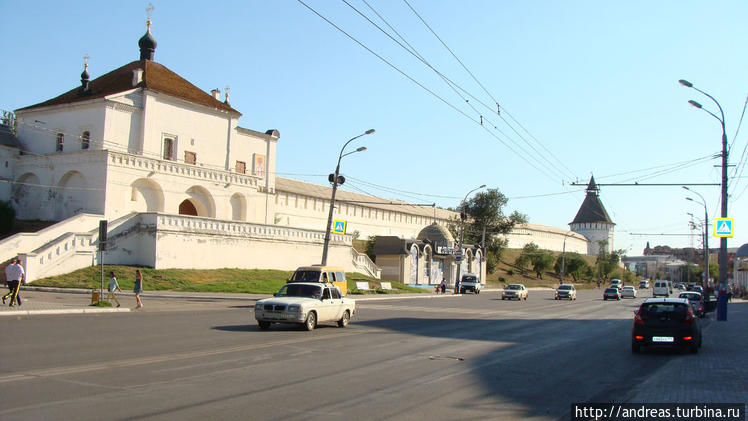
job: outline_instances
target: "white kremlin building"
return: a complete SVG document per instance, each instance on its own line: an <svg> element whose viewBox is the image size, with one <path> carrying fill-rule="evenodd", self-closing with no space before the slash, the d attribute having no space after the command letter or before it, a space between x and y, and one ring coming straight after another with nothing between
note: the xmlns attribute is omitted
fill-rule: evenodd
<svg viewBox="0 0 748 421"><path fill-rule="evenodd" d="M154 60L156 45L148 24L147 33L139 40L140 58L91 80L86 62L78 86L49 100L16 110L17 136L7 126L0 129L0 200L10 201L19 219L53 221L57 223L35 233L21 233L0 241L0 262L20 255L30 281L100 263L146 266L156 268L258 268L287 270L320 262L332 188L275 176L277 149L281 144L279 130L253 130L239 126L240 112L231 107L227 93L205 92ZM338 190L334 219L347 221L347 233L331 235L328 263L350 271L407 283L432 284L455 272L454 241L442 235L449 220L459 217L454 212ZM508 236L509 248L520 248L530 242L549 250L588 253L588 238L562 229L526 223ZM403 239L403 253L392 251L392 243L378 265L351 247L354 233L363 239L378 236ZM478 247L466 246L461 272L478 272L485 279L482 251ZM106 251L98 254L99 221L108 220Z"/></svg>

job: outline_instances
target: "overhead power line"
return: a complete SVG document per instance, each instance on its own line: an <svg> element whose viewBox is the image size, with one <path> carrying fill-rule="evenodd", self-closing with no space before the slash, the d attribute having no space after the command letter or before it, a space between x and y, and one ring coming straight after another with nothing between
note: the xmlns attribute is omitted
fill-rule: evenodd
<svg viewBox="0 0 748 421"><path fill-rule="evenodd" d="M480 126L517 156L540 173L554 182L558 180L547 174L544 170L528 160L525 154L519 153L502 139L494 133L490 132L485 126L481 125L479 120L472 117L467 114L406 73L402 70L374 51L350 34L331 21L302 0L296 0L298 2L353 41L402 75L457 112L461 115Z"/></svg>

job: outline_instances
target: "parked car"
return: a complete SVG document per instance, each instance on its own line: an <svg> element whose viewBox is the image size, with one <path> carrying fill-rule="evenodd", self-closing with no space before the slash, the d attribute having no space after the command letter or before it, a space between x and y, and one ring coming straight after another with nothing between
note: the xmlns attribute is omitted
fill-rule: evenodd
<svg viewBox="0 0 748 421"><path fill-rule="evenodd" d="M673 286L673 288L681 290L685 290L686 288L685 284L681 283L674 283Z"/></svg>
<svg viewBox="0 0 748 421"><path fill-rule="evenodd" d="M652 298L644 301L635 314L632 331L631 348L633 353L640 353L643 347L663 347L684 349L696 354L702 343L701 330L698 319L693 315L692 307L687 299L673 298Z"/></svg>
<svg viewBox="0 0 748 421"><path fill-rule="evenodd" d="M665 280L656 280L653 287L653 297L663 296L664 297L669 297L670 293L671 293L670 289L669 282Z"/></svg>
<svg viewBox="0 0 748 421"><path fill-rule="evenodd" d="M701 318L705 317L705 308L702 295L701 293L693 291L686 291L679 294L679 298L687 299L690 303L696 316Z"/></svg>
<svg viewBox="0 0 748 421"><path fill-rule="evenodd" d="M339 327L346 327L356 311L355 300L343 296L339 288L333 284L327 283L294 282L285 284L272 298L258 300L254 307L255 317L261 330L266 330L274 323L294 323L302 326L307 330L312 330L320 323L337 322Z"/></svg>
<svg viewBox="0 0 748 421"><path fill-rule="evenodd" d="M621 294L619 289L617 288L611 287L613 288L606 288L604 292L603 297L604 301L608 300L609 299L613 299L620 300L621 298Z"/></svg>
<svg viewBox="0 0 748 421"><path fill-rule="evenodd" d="M502 300L508 299L527 300L528 295L528 291L523 284L509 284L503 291L502 296Z"/></svg>
<svg viewBox="0 0 748 421"><path fill-rule="evenodd" d="M577 294L576 290L574 286L569 284L564 284L559 286L556 290L555 295L555 299L558 300L563 299L576 300Z"/></svg>
<svg viewBox="0 0 748 421"><path fill-rule="evenodd" d="M639 287L641 289L648 289L650 285L650 284L649 280L642 280L641 282L640 280Z"/></svg>
<svg viewBox="0 0 748 421"><path fill-rule="evenodd" d="M474 294L479 294L481 290L481 282L476 274L465 274L462 276L462 280L460 284L460 294L464 294L466 291L470 291L476 293Z"/></svg>
<svg viewBox="0 0 748 421"><path fill-rule="evenodd" d="M636 298L637 294L637 293L636 289L632 286L624 286L621 292L622 299L623 298Z"/></svg>

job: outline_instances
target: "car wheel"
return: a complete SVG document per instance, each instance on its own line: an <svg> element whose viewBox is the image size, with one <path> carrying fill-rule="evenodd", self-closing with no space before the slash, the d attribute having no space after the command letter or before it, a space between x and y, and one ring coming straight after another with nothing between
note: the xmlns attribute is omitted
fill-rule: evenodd
<svg viewBox="0 0 748 421"><path fill-rule="evenodd" d="M690 351L693 355L694 354L698 353L699 349L699 346L697 345L693 345L690 347Z"/></svg>
<svg viewBox="0 0 748 421"><path fill-rule="evenodd" d="M501 297L501 300L505 300L505 297Z"/></svg>
<svg viewBox="0 0 748 421"><path fill-rule="evenodd" d="M631 347L632 353L636 354L641 353L641 345L634 342L632 342Z"/></svg>
<svg viewBox="0 0 748 421"><path fill-rule="evenodd" d="M265 321L258 321L258 325L261 330L266 330L270 328L271 322Z"/></svg>
<svg viewBox="0 0 748 421"><path fill-rule="evenodd" d="M527 296L525 296L524 298L525 302L527 300Z"/></svg>
<svg viewBox="0 0 748 421"><path fill-rule="evenodd" d="M476 289L475 292L476 295L480 294L480 289Z"/></svg>
<svg viewBox="0 0 748 421"><path fill-rule="evenodd" d="M316 313L313 311L308 314L308 315L306 320L304 324L304 326L307 331L311 331L314 330L317 324L317 317Z"/></svg>
<svg viewBox="0 0 748 421"><path fill-rule="evenodd" d="M348 310L346 310L343 315L342 317L337 323L339 327L343 328L347 327L350 320L350 314Z"/></svg>

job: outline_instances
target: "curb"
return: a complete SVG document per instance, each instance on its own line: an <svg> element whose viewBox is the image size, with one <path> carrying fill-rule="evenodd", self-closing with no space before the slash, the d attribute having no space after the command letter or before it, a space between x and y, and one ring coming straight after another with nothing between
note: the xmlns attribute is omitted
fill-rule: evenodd
<svg viewBox="0 0 748 421"><path fill-rule="evenodd" d="M48 315L71 314L82 314L101 313L124 312L131 312L129 308L122 309L122 308L107 309L97 308L80 308L78 309L62 309L40 310L4 311L0 312L0 316L12 316L35 315Z"/></svg>

